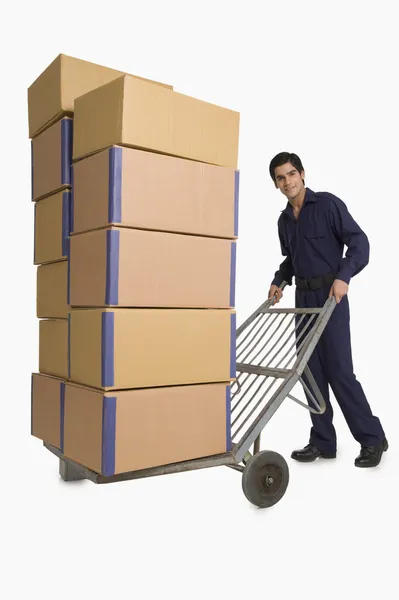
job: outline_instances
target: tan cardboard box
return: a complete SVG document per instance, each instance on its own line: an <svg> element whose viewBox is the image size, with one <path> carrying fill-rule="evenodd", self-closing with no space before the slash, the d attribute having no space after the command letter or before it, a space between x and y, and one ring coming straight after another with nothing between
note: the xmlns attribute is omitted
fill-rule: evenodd
<svg viewBox="0 0 399 600"><path fill-rule="evenodd" d="M64 412L65 381L61 379L33 372L32 377L31 408L31 432L32 436L36 437L58 448L63 452Z"/></svg>
<svg viewBox="0 0 399 600"><path fill-rule="evenodd" d="M53 318L54 319L68 319L68 313L69 309L68 302L68 260L40 265L37 269L37 291L36 312L39 319Z"/></svg>
<svg viewBox="0 0 399 600"><path fill-rule="evenodd" d="M73 133L73 119L66 117L57 122L31 141L31 149L32 159L31 163L32 173L32 200L36 201L46 196L71 186L72 148L73 141L72 137Z"/></svg>
<svg viewBox="0 0 399 600"><path fill-rule="evenodd" d="M74 109L74 99L121 76L123 72L87 61L65 55L61 53L40 75L31 85L28 90L29 137L32 138L61 117L67 115L72 116ZM138 77L139 80L150 81L161 86L172 89L169 85Z"/></svg>
<svg viewBox="0 0 399 600"><path fill-rule="evenodd" d="M235 298L236 241L205 237L125 228L110 228L70 236L70 271L68 303L72 306L91 307L117 306L126 307L234 308Z"/></svg>
<svg viewBox="0 0 399 600"><path fill-rule="evenodd" d="M164 309L148 308L118 309L71 309L70 317L69 379L76 383L105 390L116 389L127 389L227 381L236 377L235 356L236 315L234 311L226 309Z"/></svg>
<svg viewBox="0 0 399 600"><path fill-rule="evenodd" d="M34 264L37 265L66 259L68 255L68 239L70 231L70 213L71 191L63 191L42 199L34 205Z"/></svg>
<svg viewBox="0 0 399 600"><path fill-rule="evenodd" d="M234 239L238 236L239 170L217 166L136 149L115 146L75 163L72 167L74 186L71 232L79 232L104 227L111 224L119 224L123 226Z"/></svg>
<svg viewBox="0 0 399 600"><path fill-rule="evenodd" d="M68 340L68 319L47 319L39 321L39 373L44 374L51 375L65 379L68 379L68 351L69 347Z"/></svg>
<svg viewBox="0 0 399 600"><path fill-rule="evenodd" d="M105 476L224 453L230 450L230 386L229 382L212 384L154 388L103 393L97 390L89 389L66 383L65 404L64 452L67 457Z"/></svg>
<svg viewBox="0 0 399 600"><path fill-rule="evenodd" d="M125 75L80 97L75 100L73 158L78 159L95 152L114 145L130 146L236 169L238 160L239 113L210 103L205 102L160 86Z"/></svg>

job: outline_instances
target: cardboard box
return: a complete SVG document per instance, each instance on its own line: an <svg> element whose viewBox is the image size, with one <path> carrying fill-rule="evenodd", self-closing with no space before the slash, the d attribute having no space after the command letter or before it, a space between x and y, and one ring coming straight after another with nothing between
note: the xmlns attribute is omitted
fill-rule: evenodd
<svg viewBox="0 0 399 600"><path fill-rule="evenodd" d="M68 326L69 322L68 319L46 319L39 321L39 372L43 374L52 375L64 379L68 379Z"/></svg>
<svg viewBox="0 0 399 600"><path fill-rule="evenodd" d="M55 192L71 186L72 149L73 143L73 119L64 117L31 141L31 149L32 159L31 163L32 175L32 200L36 201Z"/></svg>
<svg viewBox="0 0 399 600"><path fill-rule="evenodd" d="M116 70L84 60L60 54L40 75L31 85L28 90L29 137L32 138L63 116L67 115L72 116L74 109L74 99L123 75L123 71ZM152 83L172 89L172 86L156 82ZM146 81L153 81L148 79L137 77Z"/></svg>
<svg viewBox="0 0 399 600"><path fill-rule="evenodd" d="M36 314L39 319L53 318L56 319L68 319L68 313L69 309L68 302L68 260L41 265L37 269L37 287Z"/></svg>
<svg viewBox="0 0 399 600"><path fill-rule="evenodd" d="M128 76L123 76L76 99L74 118L74 141L73 158L78 159L113 145L129 146L195 160L236 169L238 159L239 113L181 94L169 89Z"/></svg>
<svg viewBox="0 0 399 600"><path fill-rule="evenodd" d="M32 377L31 404L31 435L40 439L58 448L63 452L64 410L65 380L33 372Z"/></svg>
<svg viewBox="0 0 399 600"><path fill-rule="evenodd" d="M238 232L239 170L232 169L130 148L115 146L74 163L72 168L74 185L71 224L71 232L80 232L117 224L129 227L212 236L231 239L237 238Z"/></svg>
<svg viewBox="0 0 399 600"><path fill-rule="evenodd" d="M37 265L66 259L68 255L68 239L70 231L70 212L71 192L67 191L63 191L42 199L34 205L34 264Z"/></svg>
<svg viewBox="0 0 399 600"><path fill-rule="evenodd" d="M69 379L77 383L105 390L116 389L127 389L227 381L236 377L235 360L236 315L234 311L226 309L159 309L153 308L119 309L72 309L70 313L70 330Z"/></svg>
<svg viewBox="0 0 399 600"><path fill-rule="evenodd" d="M124 307L177 307L200 308L234 308L235 298L236 242L224 239L124 228L110 228L70 236L70 271L68 303L72 306L91 307L117 306Z"/></svg>
<svg viewBox="0 0 399 600"><path fill-rule="evenodd" d="M230 450L230 387L228 383L167 387L122 391L107 393L80 387L66 383L65 404L64 452L67 457L105 476L224 453Z"/></svg>

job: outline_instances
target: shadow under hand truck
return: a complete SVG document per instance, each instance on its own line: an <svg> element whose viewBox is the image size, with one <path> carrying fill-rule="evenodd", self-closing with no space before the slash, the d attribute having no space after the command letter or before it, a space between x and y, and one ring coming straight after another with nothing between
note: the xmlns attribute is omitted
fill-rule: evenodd
<svg viewBox="0 0 399 600"><path fill-rule="evenodd" d="M262 430L285 399L290 398L314 414L323 414L326 409L326 404L307 364L323 332L336 305L335 299L332 295L321 308L274 308L275 297L263 303L236 331L236 370L238 374L231 387L231 432L232 448L228 453L109 476L103 476L65 457L59 449L45 442L44 446L60 459L59 471L64 482L87 479L97 483L109 483L225 465L242 473L242 489L247 499L257 507L264 508L276 504L284 495L289 482L289 469L284 457L274 451L266 450L260 451L260 438ZM291 395L291 391L299 381L315 407L303 402ZM283 281L281 290L287 285ZM253 453L249 452L253 444Z"/></svg>

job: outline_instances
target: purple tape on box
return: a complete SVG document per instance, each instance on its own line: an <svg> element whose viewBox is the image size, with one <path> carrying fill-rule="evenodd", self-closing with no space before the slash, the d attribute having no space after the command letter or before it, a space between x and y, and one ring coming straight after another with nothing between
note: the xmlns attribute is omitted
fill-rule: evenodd
<svg viewBox="0 0 399 600"><path fill-rule="evenodd" d="M230 377L235 379L236 375L236 315L234 312L231 316L231 329L230 334L231 338L230 359Z"/></svg>
<svg viewBox="0 0 399 600"><path fill-rule="evenodd" d="M102 312L102 354L101 375L102 387L110 387L114 386L114 312Z"/></svg>
<svg viewBox="0 0 399 600"><path fill-rule="evenodd" d="M72 150L73 146L73 120L69 118L64 118L61 122L61 185L71 185Z"/></svg>
<svg viewBox="0 0 399 600"><path fill-rule="evenodd" d="M235 188L234 209L234 235L238 237L239 210L239 189L240 177L240 173L237 169L235 172Z"/></svg>
<svg viewBox="0 0 399 600"><path fill-rule="evenodd" d="M105 301L106 306L118 306L119 275L119 257L120 235L120 230L107 230L106 235L106 278Z"/></svg>
<svg viewBox="0 0 399 600"><path fill-rule="evenodd" d="M231 449L232 444L231 443L231 389L230 385L227 385L226 388L226 450L228 453Z"/></svg>
<svg viewBox="0 0 399 600"><path fill-rule="evenodd" d="M60 386L60 449L63 454L64 451L64 428L65 406L65 383L61 381Z"/></svg>
<svg viewBox="0 0 399 600"><path fill-rule="evenodd" d="M112 476L115 472L115 445L116 423L116 397L111 397L103 396L102 433L102 474L105 476Z"/></svg>
<svg viewBox="0 0 399 600"><path fill-rule="evenodd" d="M121 213L122 187L122 148L118 147L112 147L109 151L109 183L108 206L108 223L121 223L122 214Z"/></svg>

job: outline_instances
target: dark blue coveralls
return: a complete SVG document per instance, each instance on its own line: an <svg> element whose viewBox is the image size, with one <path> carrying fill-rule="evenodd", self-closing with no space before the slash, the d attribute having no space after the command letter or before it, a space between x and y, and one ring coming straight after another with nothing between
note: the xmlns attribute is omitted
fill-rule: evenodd
<svg viewBox="0 0 399 600"><path fill-rule="evenodd" d="M314 192L307 187L305 199L297 220L288 201L278 221L278 231L282 253L285 257L271 284L280 285L284 279L290 285L294 276L301 279L309 279L332 273L347 283L367 265L369 260L369 243L366 235L352 217L343 201L328 192ZM309 361L308 365L327 404L326 412L321 415L311 414L312 424L309 442L325 453L335 452L337 443L335 429L333 425L333 411L329 398L329 384L354 438L363 446L376 446L381 443L385 435L379 420L372 412L363 390L353 371L350 334L349 296L345 295L334 309L331 317ZM296 288L295 297L296 307L322 307L328 297L331 285L313 291ZM343 256L344 244L348 252ZM307 403L314 405L309 398Z"/></svg>

